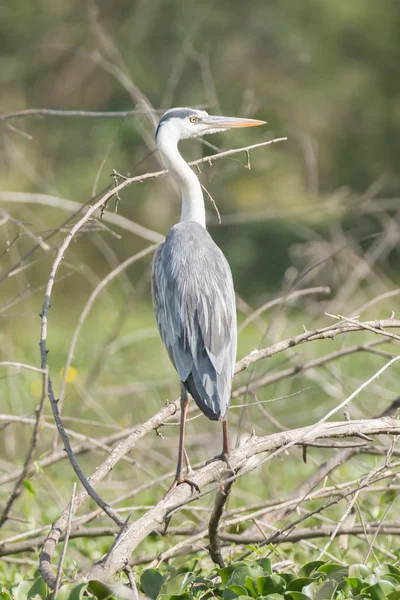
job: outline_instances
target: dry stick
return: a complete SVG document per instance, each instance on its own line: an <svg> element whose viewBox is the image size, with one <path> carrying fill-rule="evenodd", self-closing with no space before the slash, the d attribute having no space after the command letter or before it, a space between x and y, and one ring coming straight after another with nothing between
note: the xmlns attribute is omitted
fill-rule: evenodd
<svg viewBox="0 0 400 600"><path fill-rule="evenodd" d="M280 509L281 505L289 506L302 501L311 501L317 499L330 498L334 496L342 496L342 490L354 484L358 485L358 480L319 490L304 499L299 497L276 506L269 506L249 515L223 520L224 526L229 527L254 519L257 515L261 515L266 511L272 512ZM208 529L197 530L193 528L186 530L181 528L177 529L170 528L170 532L182 536L191 536L181 542L158 555L139 560L133 559L131 564L140 564L151 561L150 567L157 566L162 562L176 556L180 549L193 543L205 537L208 533ZM24 552L34 551L44 543L46 537L44 535L20 542L9 543L5 540L0 543L0 556L3 557ZM91 538L115 536L120 531L119 527L112 526L84 528L78 525L70 534L70 539L83 538ZM400 485L387 485L361 489L360 492L380 492L399 491ZM252 536L250 528L243 535L248 539ZM49 527L45 526L28 533L34 534L37 530L43 531ZM60 536L60 541L64 541L64 534ZM389 477L386 473L381 479Z"/></svg>
<svg viewBox="0 0 400 600"><path fill-rule="evenodd" d="M288 338L264 349L255 350L236 364L235 369L235 374L241 372L262 359L268 358L279 352L281 352L301 344L305 342L326 339L333 339L339 334L358 331L364 331L369 326L374 327L374 333L386 336L385 327L400 327L400 321L390 317L389 319L364 322L344 323L340 323L316 330L306 332L296 336Z"/></svg>
<svg viewBox="0 0 400 600"><path fill-rule="evenodd" d="M25 369L33 371L44 374L45 372L43 369L30 365L18 362L12 361L0 361L0 366L9 367L14 367L18 369Z"/></svg>
<svg viewBox="0 0 400 600"><path fill-rule="evenodd" d="M66 433L70 436L87 443L73 448L74 454L78 454L89 450L100 449L108 453L112 453L112 448L103 441L108 438L98 440L86 435L78 433L73 430L65 428ZM35 424L37 420L29 417L20 417L13 415L4 415L0 414L0 422L23 424ZM44 466L48 466L66 457L64 450L63 453L56 452L51 454L49 458L54 457L51 461L47 460L44 464L44 459L36 461L41 468ZM3 485L18 478L22 470L18 470L6 475L0 480L0 485ZM57 432L57 428L55 424L42 421L41 426L52 430ZM120 431L119 437L127 437L127 432ZM27 475L36 470L28 466ZM115 434L109 437L115 438Z"/></svg>
<svg viewBox="0 0 400 600"><path fill-rule="evenodd" d="M367 564L366 563L371 552L375 555L374 549L373 549L377 535L379 534L381 527L378 527L371 541L368 545L369 545L368 550L365 557L364 556L363 564ZM384 520L387 514L397 500L398 498L398 494L396 494L386 508L382 517L380 520L381 526L384 524Z"/></svg>
<svg viewBox="0 0 400 600"><path fill-rule="evenodd" d="M136 427L134 432L116 448L89 479L92 485L98 484L126 452L130 451L141 438L149 432L159 427L169 417L176 413L179 407L179 399L173 403L168 404L142 425ZM285 340L261 351L255 351L237 363L236 370L241 371L261 359L260 352L264 352L266 356L271 356L298 344L316 339L332 339L333 336L350 331L359 331L363 329L340 323L321 330L317 330ZM68 513L68 506L54 524L47 538L43 547L41 561L41 571L43 576L48 583L54 582L54 576L51 564L51 559L60 536L64 530ZM75 498L74 514L88 496L86 490L80 490ZM393 319L379 322L381 327L400 327L400 322Z"/></svg>
<svg viewBox="0 0 400 600"><path fill-rule="evenodd" d="M321 294L330 295L331 291L329 287L323 286L324 287L316 287L299 290L295 291L284 296L270 301L264 304L257 309L248 316L238 328L238 334L249 324L259 317L263 313L271 308L280 304L285 303L296 298L312 294Z"/></svg>
<svg viewBox="0 0 400 600"><path fill-rule="evenodd" d="M219 565L219 567L224 568L225 567L225 563L221 553L219 533L218 530L224 507L227 501L233 485L233 480L227 482L223 481L216 495L213 511L210 518L208 530L209 536L209 544L208 548L210 556L213 562Z"/></svg>
<svg viewBox="0 0 400 600"><path fill-rule="evenodd" d="M146 529L146 518L150 520L153 511L149 511L146 515L135 523L128 527L125 535L120 537L117 544L110 550L105 559L96 564L90 573L100 577L103 569L107 578L112 574L121 569L120 561L122 555L122 560L128 560L130 554L142 539L142 530L149 533ZM381 375L387 369L400 360L400 356L396 356L391 360L358 388L353 393L334 409L330 411L314 425L310 426L301 432L298 437L291 438L283 445L278 448L265 459L260 462L257 466L271 459L283 451L300 442L307 442L307 438L315 432L322 425L326 423L327 419L337 412L346 405L367 386ZM255 466L242 469L240 476L255 469ZM171 510L160 511L163 516L163 520L173 511ZM154 518L158 523L157 506L154 510L155 513ZM237 478L235 476L226 480L228 482ZM178 506L180 507L185 504L185 501ZM199 497L204 494L198 494ZM158 505L162 506L163 502Z"/></svg>
<svg viewBox="0 0 400 600"><path fill-rule="evenodd" d="M327 526L318 526L314 528L301 528L285 534L281 533L274 535L273 544L278 544L286 542L291 543L306 539L311 539L331 536L337 527ZM391 524L387 523L383 525L380 523L369 523L364 525L342 526L336 531L337 535L347 534L348 535L363 535L365 532L374 534L377 530L380 534L389 535L400 535L400 522ZM221 537L224 541L237 543L245 545L252 544L263 544L265 540L258 536L253 535L247 537L234 534L221 534Z"/></svg>
<svg viewBox="0 0 400 600"><path fill-rule="evenodd" d="M342 437L361 433L373 435L379 433L400 434L400 425L396 420L389 418L336 423L335 422L316 424L310 431L310 427L270 435L262 438L252 437L241 447L233 451L230 457L230 463L233 470L239 469L251 457L263 452L278 450L302 442L312 442L329 437ZM107 580L118 571L122 569L139 543L157 527L161 526L165 519L188 502L192 501L205 493L198 495L192 495L190 486L182 485L162 499L158 504L135 522L130 524L125 532L104 559L95 564L89 572L84 575L84 580L94 579ZM226 469L226 465L220 461L208 465L193 474L193 479L201 488L220 479ZM236 477L241 476L240 472Z"/></svg>
<svg viewBox="0 0 400 600"><path fill-rule="evenodd" d="M276 372L268 373L246 385L241 386L235 389L232 394L232 398L236 398L244 394L248 393L252 394L260 388L296 374L302 373L310 369L322 366L331 361L359 352L364 351L368 352L377 345L390 342L383 339L379 339L370 342L353 346L336 351L305 363L296 365Z"/></svg>
<svg viewBox="0 0 400 600"><path fill-rule="evenodd" d="M97 297L108 284L123 271L131 265L154 251L157 247L157 245L152 245L140 252L128 258L113 270L104 278L100 282L93 291L90 296L80 316L72 338L64 367L64 373L61 384L60 393L60 413L65 391L66 381L69 368L71 364L78 337L83 324Z"/></svg>
<svg viewBox="0 0 400 600"><path fill-rule="evenodd" d="M132 571L131 566L127 565L124 570L125 573L128 579L130 587L133 593L133 600L138 600L139 598L137 587Z"/></svg>
<svg viewBox="0 0 400 600"><path fill-rule="evenodd" d="M307 512L286 527L280 530L276 530L272 535L259 541L259 546L262 546L273 543L282 543L290 533L294 531L298 524L312 517L318 516L325 510L358 491L370 487L370 485L382 477L378 474L384 471L384 478L391 477L398 477L391 471L388 472L385 466L383 466L375 470L371 473L354 489L348 490L339 495L337 499L329 501L322 506L314 510ZM252 554L253 550L252 548L243 554L236 560L240 561ZM365 527L363 525L363 532L365 531Z"/></svg>
<svg viewBox="0 0 400 600"><path fill-rule="evenodd" d="M149 111L141 110L115 111L95 111L73 110L59 110L42 108L36 109L33 108L7 113L0 115L0 120L6 121L7 120L30 116L71 117L96 118L120 118L124 119L130 116L144 114ZM156 110L153 112L162 112L161 108L160 110Z"/></svg>
<svg viewBox="0 0 400 600"><path fill-rule="evenodd" d="M53 591L51 598L55 600L57 593L61 583L64 561L65 561L68 544L69 539L71 531L72 521L72 509L75 495L76 491L76 484L74 481L73 487L70 504L70 508L65 535L64 542L60 558L57 572L56 579Z"/></svg>
<svg viewBox="0 0 400 600"><path fill-rule="evenodd" d="M108 446L132 436L129 443L135 445L138 427L141 427L137 425L128 429L119 431L103 438L95 442L93 438L74 432L68 429L65 430L68 434L77 438L85 440L84 443L72 447L74 454L77 455L91 451L99 443L101 448L109 450ZM36 461L39 467L43 469L65 459L67 456L64 450L58 450L43 458ZM0 486L7 484L19 478L23 469L16 469L0 478ZM23 423L32 423L33 419L12 416L11 421L17 421ZM44 426L54 429L57 429L56 425L45 423ZM29 475L37 471L32 467L30 467L27 474ZM118 460L122 458L129 450L128 448ZM118 448L111 450L113 454ZM100 481L105 474L99 478ZM93 481L93 476L89 479ZM0 421L3 420L0 415ZM97 483L97 479L94 481Z"/></svg>
<svg viewBox="0 0 400 600"><path fill-rule="evenodd" d="M317 560L321 560L324 555L332 543L340 528L343 524L345 520L352 510L354 505L357 501L360 490L358 490L354 495L347 507L344 513L340 519L337 523L334 529L327 542L319 554Z"/></svg>
<svg viewBox="0 0 400 600"><path fill-rule="evenodd" d="M366 381L361 384L355 391L336 407L330 411L322 418L313 425L308 427L308 432L311 433L322 424L346 406L363 390L394 364L400 360L400 355L394 357ZM268 457L264 459L256 466L245 468L242 470L241 475L245 474L252 471L257 468L262 464L269 461L283 451L287 451L292 446L301 441L306 442L304 433L303 436L303 440L297 439L292 440L283 447L271 453Z"/></svg>
<svg viewBox="0 0 400 600"><path fill-rule="evenodd" d="M151 431L155 430L171 416L177 412L179 405L179 399L174 402L167 404L163 407L152 417L148 421L141 425L137 425L132 433L117 446L110 455L96 470L89 478L91 485L95 485L104 478L118 461L135 446L138 441ZM53 525L50 532L46 538L41 552L40 565L41 572L44 578L50 585L54 584L54 575L51 563L51 558L61 535L65 530L69 508L67 507ZM73 508L74 514L83 503L88 496L86 489L80 489L76 495Z"/></svg>
<svg viewBox="0 0 400 600"><path fill-rule="evenodd" d="M30 468L33 456L37 446L42 415L44 407L44 404L48 389L48 374L44 367L43 370L42 393L39 405L35 412L36 412L35 424L33 430L32 437L28 452L20 475L0 518L0 529L7 520L13 504L21 494L23 484Z"/></svg>
<svg viewBox="0 0 400 600"><path fill-rule="evenodd" d="M46 194L4 191L0 191L0 201L5 202L21 203L26 204L37 204L61 209L68 212L77 213L81 211L85 205L78 202ZM164 240L164 236L132 221L121 215L108 212L105 212L103 216L104 221L120 228L153 243L160 243Z"/></svg>
<svg viewBox="0 0 400 600"><path fill-rule="evenodd" d="M335 469L349 460L354 456L362 452L369 452L371 447L352 446L354 447L345 448L337 453L324 463L309 477L288 497L294 501L291 505L285 505L279 509L272 512L265 512L262 520L272 523L285 518L303 502L308 500L308 498L313 489ZM377 417L380 418L387 416L392 416L400 406L400 398L396 398L391 404L383 413ZM255 532L254 526L244 533L247 534ZM383 449L372 449L373 450L382 450L382 455L385 451L384 447ZM308 444L313 447L316 444Z"/></svg>

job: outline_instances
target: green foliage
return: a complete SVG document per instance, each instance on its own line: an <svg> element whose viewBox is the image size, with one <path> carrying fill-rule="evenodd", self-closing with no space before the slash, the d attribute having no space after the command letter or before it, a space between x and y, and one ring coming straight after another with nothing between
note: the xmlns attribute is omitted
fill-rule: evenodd
<svg viewBox="0 0 400 600"><path fill-rule="evenodd" d="M204 600L214 598L222 600L358 600L400 600L400 570L396 565L382 564L372 570L360 563L347 566L319 561L314 561L306 564L295 574L291 572L273 573L269 559L259 558L255 560L233 563L224 568L208 573L198 566L197 561L191 561L182 565L178 568L172 567L162 571L153 568L144 570L140 577L140 591L152 600ZM64 584L57 593L57 600L119 600L121 596L112 585L108 586L98 581L91 581L80 585ZM0 587L0 600L36 600L45 599L49 591L42 578L26 579L8 589Z"/></svg>

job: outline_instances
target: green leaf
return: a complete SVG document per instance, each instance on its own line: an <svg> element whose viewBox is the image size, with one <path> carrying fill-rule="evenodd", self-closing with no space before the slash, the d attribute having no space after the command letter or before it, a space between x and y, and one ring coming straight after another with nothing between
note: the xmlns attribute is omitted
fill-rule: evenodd
<svg viewBox="0 0 400 600"><path fill-rule="evenodd" d="M29 599L34 596L38 595L44 598L46 597L48 593L48 589L46 584L42 577L39 577L35 580L34 580L33 584L28 593L27 598Z"/></svg>
<svg viewBox="0 0 400 600"><path fill-rule="evenodd" d="M310 600L310 597L303 593L298 591L290 591L285 593L285 597L287 597L293 600Z"/></svg>
<svg viewBox="0 0 400 600"><path fill-rule="evenodd" d="M143 572L140 579L140 583L143 590L146 595L151 598L157 598L163 583L164 579L160 572L153 568L152 569L148 569Z"/></svg>
<svg viewBox="0 0 400 600"><path fill-rule="evenodd" d="M327 600L332 598L336 595L335 592L337 588L337 582L333 580L334 581L330 580L325 582L321 582L320 586L317 588L313 597L314 600Z"/></svg>
<svg viewBox="0 0 400 600"><path fill-rule="evenodd" d="M238 585L230 585L225 588L223 598L227 600L229 600L232 598L236 598L242 595L247 595L247 590L244 586ZM229 592L227 591L232 592L229 594L225 594L225 592Z"/></svg>
<svg viewBox="0 0 400 600"><path fill-rule="evenodd" d="M365 565L361 564L353 564L348 567L350 568L349 569L348 576L352 578L357 577L355 578L360 578L364 580L370 573L370 571Z"/></svg>
<svg viewBox="0 0 400 600"><path fill-rule="evenodd" d="M194 579L194 575L191 573L181 573L163 583L159 592L161 598L173 596L182 594L185 590L186 586L191 583Z"/></svg>
<svg viewBox="0 0 400 600"><path fill-rule="evenodd" d="M282 573L282 571L279 575L285 582L286 586L287 585L294 580L297 579L297 576L291 573Z"/></svg>
<svg viewBox="0 0 400 600"><path fill-rule="evenodd" d="M362 579L355 577L345 577L345 580L350 588L354 590L360 590L364 583Z"/></svg>
<svg viewBox="0 0 400 600"><path fill-rule="evenodd" d="M35 489L30 481L30 480L27 479L23 481L23 484L26 490L33 495L37 494Z"/></svg>
<svg viewBox="0 0 400 600"><path fill-rule="evenodd" d="M162 594L158 597L159 599L160 600L188 600L192 599L190 594L185 592L186 593L180 594L175 594L171 595L167 594Z"/></svg>
<svg viewBox="0 0 400 600"><path fill-rule="evenodd" d="M396 592L392 592L387 596L387 600L400 600L400 591L394 591Z"/></svg>
<svg viewBox="0 0 400 600"><path fill-rule="evenodd" d="M271 575L272 573L272 568L271 561L269 558L265 557L263 558L257 559L255 562L262 568L264 572Z"/></svg>
<svg viewBox="0 0 400 600"><path fill-rule="evenodd" d="M275 593L283 593L285 590L286 584L283 578L278 575L268 576L258 577L256 581L257 588L260 595L267 595Z"/></svg>
<svg viewBox="0 0 400 600"><path fill-rule="evenodd" d="M253 566L245 565L246 566L241 566L235 569L232 573L227 583L227 586L234 585L240 585L245 586L247 577L254 579L258 578L263 571L261 567L257 565Z"/></svg>
<svg viewBox="0 0 400 600"><path fill-rule="evenodd" d="M385 600L388 594L394 591L396 591L394 586L390 582L381 581L372 585L368 586L360 591L364 594L368 594L372 600Z"/></svg>
<svg viewBox="0 0 400 600"><path fill-rule="evenodd" d="M87 585L88 592L94 596L99 600L105 600L113 596L113 590L105 584L100 581L96 580L91 580ZM72 600L80 600L81 597L83 598L83 594L79 599L76 597L70 599ZM79 591L82 595L85 590L84 589Z"/></svg>
<svg viewBox="0 0 400 600"><path fill-rule="evenodd" d="M302 591L304 587L315 581L313 578L307 577L298 577L300 578L293 579L288 585L287 583L286 591Z"/></svg>
<svg viewBox="0 0 400 600"><path fill-rule="evenodd" d="M237 562L220 569L217 569L217 573L221 576L222 583L225 587L232 573L239 567L248 565L244 562Z"/></svg>
<svg viewBox="0 0 400 600"><path fill-rule="evenodd" d="M31 579L26 579L21 581L18 585L12 587L11 589L12 595L15 600L27 600L29 591L35 582L35 580Z"/></svg>
<svg viewBox="0 0 400 600"><path fill-rule="evenodd" d="M325 564L324 561L313 561L308 563L302 567L299 573L299 576L309 577L320 567Z"/></svg>
<svg viewBox="0 0 400 600"><path fill-rule="evenodd" d="M334 574L338 574L343 575L342 578L346 575L347 577L348 571L348 567L334 563L327 563L329 564L322 565L316 570L320 573L324 573L330 576L330 577Z"/></svg>
<svg viewBox="0 0 400 600"><path fill-rule="evenodd" d="M82 600L85 591L89 584L84 583L79 585L73 584L66 584L62 585L57 593L56 600Z"/></svg>
<svg viewBox="0 0 400 600"><path fill-rule="evenodd" d="M255 582L253 578L254 577L247 576L245 579L245 585L246 589L250 592L253 598L257 598L258 597L258 593L256 589Z"/></svg>

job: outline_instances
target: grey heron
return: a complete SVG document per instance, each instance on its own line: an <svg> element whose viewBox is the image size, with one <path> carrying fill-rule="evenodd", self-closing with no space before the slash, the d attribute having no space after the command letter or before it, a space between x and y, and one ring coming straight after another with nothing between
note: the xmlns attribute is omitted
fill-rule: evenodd
<svg viewBox="0 0 400 600"><path fill-rule="evenodd" d="M156 142L164 165L181 189L181 220L168 231L165 242L160 245L153 259L152 274L152 298L160 335L181 381L181 408L179 454L175 479L170 489L183 482L189 483L193 487L197 487L183 472L185 425L188 407L188 393L192 396L200 410L211 420L221 420L223 428L223 447L221 458L228 462L229 450L228 428L226 416L230 400L237 345L236 313L235 296L231 270L225 257L206 229L205 210L201 185L195 173L182 157L178 149L178 142L183 139L194 138L238 127L248 127L262 125L264 121L250 119L207 115L206 111L187 108L175 108L167 111L160 120L156 132Z"/></svg>

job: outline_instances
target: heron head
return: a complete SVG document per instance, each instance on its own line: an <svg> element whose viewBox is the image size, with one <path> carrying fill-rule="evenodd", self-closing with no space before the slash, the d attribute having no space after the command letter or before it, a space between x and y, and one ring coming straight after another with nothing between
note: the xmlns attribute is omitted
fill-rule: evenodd
<svg viewBox="0 0 400 600"><path fill-rule="evenodd" d="M184 139L199 137L207 134L211 134L227 130L233 128L258 126L264 124L264 121L252 119L209 115L206 111L188 108L174 108L167 111L160 120L156 132L156 141L161 134L166 134L177 141Z"/></svg>

